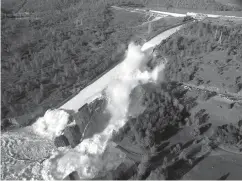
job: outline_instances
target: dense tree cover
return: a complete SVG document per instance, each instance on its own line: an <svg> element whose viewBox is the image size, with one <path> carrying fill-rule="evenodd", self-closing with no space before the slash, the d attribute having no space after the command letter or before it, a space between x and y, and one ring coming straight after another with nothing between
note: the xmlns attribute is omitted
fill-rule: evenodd
<svg viewBox="0 0 242 181"><path fill-rule="evenodd" d="M185 95L187 91L179 84L175 82L169 82L165 83L161 83L160 85L148 84L136 87L135 89L144 89L143 102L141 103L147 107L144 112L135 118L129 118L128 123L116 133L113 136L113 141L118 143L128 139L130 140L131 144L138 145L143 151L140 157L140 161L136 171L130 179L138 180L145 179L149 180L154 179L179 179L194 165L199 157L194 156L199 153L202 156L209 152L211 146L207 138L202 135L203 131L207 125L207 116L206 111L202 110L198 111L195 115L190 115L189 112L193 106L189 105L196 100L188 99L186 95ZM191 135L190 141L183 143L171 143L169 138L181 132L181 136L190 129L192 137ZM196 141L192 141L194 137ZM200 144L202 140L204 143ZM127 145L127 151L129 148Z"/></svg>
<svg viewBox="0 0 242 181"><path fill-rule="evenodd" d="M38 107L42 107L46 108L55 106L66 98L84 87L95 78L122 59L125 48L132 34L132 30L127 26L125 21L116 21L117 17L108 4L85 1L81 2L74 0L71 1L60 0L56 1L43 1L36 3L36 1L30 1L24 6L22 11L30 12L30 16L26 19L3 19L2 24L2 113L2 117L11 117L20 115L27 112L32 112ZM139 22L141 14L134 17L134 25Z"/></svg>
<svg viewBox="0 0 242 181"><path fill-rule="evenodd" d="M196 76L197 71L203 71L201 64L205 65L208 64L215 64L218 70L218 74L222 75L224 70L233 69L235 65L239 71L240 66L241 68L242 48L242 26L238 24L239 25L225 25L217 23L212 23L209 21L205 21L203 22L197 22L188 24L185 28L181 30L173 36L164 41L157 47L158 56L166 56L169 60L166 66L165 72L165 76L168 81L172 80L184 82L195 80L197 85L199 85L210 82L204 82L203 77ZM226 52L226 61L222 64L221 60L218 64L218 60L213 62L203 62L203 57L214 52ZM234 92L239 92L242 88L242 81L240 77L238 71L238 76L234 82L230 82L230 86L234 88ZM224 68L225 64L229 65L226 69Z"/></svg>
<svg viewBox="0 0 242 181"><path fill-rule="evenodd" d="M227 26L221 25L214 23L214 24L209 21L203 21L205 22L198 21L200 22L191 23L186 27L173 36L164 41L165 45L159 47L162 52L168 55L174 55L177 51L177 56L181 57L190 56L198 56L199 54L206 53L210 52L216 49L219 50L228 50L228 54L237 54L241 57L242 56L241 51L241 35L242 37L241 29L241 25L237 25ZM171 46L172 48L164 47L166 46Z"/></svg>
<svg viewBox="0 0 242 181"><path fill-rule="evenodd" d="M163 88L168 84L157 86L151 84L147 84L142 86L145 91L142 104L146 107L145 111L137 117L133 118L129 118L128 123L114 136L114 140L119 141L123 139L124 135L128 135L134 144L138 144L139 146L144 148L145 150L149 150L153 146L160 143L161 141L166 139L169 134L172 134L172 132L176 132L182 125L186 124L185 118L189 116L186 109L173 94L171 94Z"/></svg>
<svg viewBox="0 0 242 181"><path fill-rule="evenodd" d="M179 179L192 168L197 161L197 159L202 157L210 151L214 142L209 140L203 133L212 125L208 123L209 115L205 109L199 109L195 112L191 110L196 104L199 94L193 97L188 96L190 91L186 90L179 82L164 82L158 85L152 84L150 83L136 87L133 91L136 92L142 92L142 103L146 108L143 113L136 117L130 117L126 125L113 135L113 141L121 145L127 145L126 149L129 150L128 144L137 145L141 148L136 151L142 151L136 173L129 179ZM185 138L183 138L183 134L187 134L189 131L190 141L183 143L179 142ZM175 139L179 137L179 141L173 144L170 138L174 136L175 134ZM144 91L136 91L136 89L141 89ZM176 134L181 134L180 137ZM128 143L127 139L131 140ZM126 154L129 158L129 153ZM201 156L196 157L197 154Z"/></svg>
<svg viewBox="0 0 242 181"><path fill-rule="evenodd" d="M215 130L214 139L218 142L224 145L232 146L236 146L240 152L241 150L242 152L242 131L241 126L238 121L238 124L234 124L230 123L231 124L225 124L221 126L220 126Z"/></svg>

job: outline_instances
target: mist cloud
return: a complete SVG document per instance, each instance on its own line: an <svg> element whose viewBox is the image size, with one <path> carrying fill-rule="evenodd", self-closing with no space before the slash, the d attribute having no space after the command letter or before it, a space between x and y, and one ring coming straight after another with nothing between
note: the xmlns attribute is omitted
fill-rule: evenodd
<svg viewBox="0 0 242 181"><path fill-rule="evenodd" d="M164 69L164 65L160 65L150 72L146 71L141 71L147 63L149 56L147 52L145 53L141 51L141 47L131 42L126 53L126 57L123 62L117 75L107 88L105 90L108 101L107 111L109 111L112 115L108 125L103 132L96 134L92 137L84 140L72 150L62 150L53 154L51 158L45 162L45 168L42 172L44 179L62 179L68 175L74 170L78 171L79 176L83 179L94 178L101 172L106 172L117 167L123 160L125 156L122 152L115 152L108 144L109 141L114 131L118 131L127 121L126 117L130 101L130 93L139 83L155 82L158 80L159 74ZM64 122L60 124L63 125L68 121L64 120L58 120ZM105 150L109 152L109 154L105 156L104 155ZM42 125L41 123L36 125Z"/></svg>

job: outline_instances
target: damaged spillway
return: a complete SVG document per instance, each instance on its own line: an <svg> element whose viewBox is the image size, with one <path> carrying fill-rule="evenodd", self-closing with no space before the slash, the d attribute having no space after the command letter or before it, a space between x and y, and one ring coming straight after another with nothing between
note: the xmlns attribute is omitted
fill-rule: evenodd
<svg viewBox="0 0 242 181"><path fill-rule="evenodd" d="M128 48L124 61L112 69L92 84L84 89L72 99L58 109L49 110L31 126L2 134L1 145L2 160L4 163L1 171L2 179L20 179L24 178L31 179L43 179L47 180L56 179L63 179L73 171L77 171L81 179L85 179L94 178L103 174L109 170L113 170L121 164L126 156L120 151L115 150L110 141L113 132L118 130L127 122L126 118L130 102L130 93L137 85L152 82L162 81L162 73L164 68L164 64L159 65L151 71L147 71L147 65L152 51L148 50L153 48L163 40L171 35L182 27L178 26L162 33L145 44L141 47L131 43ZM106 125L100 132L85 138L77 145L73 148L67 147L61 147L57 149L53 143L54 138L62 135L65 129L69 126L69 121L71 116L66 110L76 111L85 104L90 102L101 95L107 100L106 111L110 116ZM103 96L101 92L105 92ZM19 150L22 150L20 155ZM54 150L51 154L51 150Z"/></svg>
<svg viewBox="0 0 242 181"><path fill-rule="evenodd" d="M122 161L126 156L122 153L111 152L112 147L109 145L109 141L114 131L118 131L127 121L126 117L129 105L130 99L129 97L132 90L139 84L150 82L156 82L160 74L164 68L164 63L158 66L150 72L145 70L149 57L148 53L141 52L141 47L131 43L128 48L125 59L116 77L108 86L105 90L106 99L108 100L107 111L112 115L107 126L101 133L95 134L90 138L85 139L73 149L66 149L53 153L52 157L44 162L44 168L42 172L44 179L63 179L73 171L77 171L79 175L82 179L95 178L98 174L107 172L109 170L115 169ZM108 155L103 153L108 152ZM36 124L38 124L37 120Z"/></svg>

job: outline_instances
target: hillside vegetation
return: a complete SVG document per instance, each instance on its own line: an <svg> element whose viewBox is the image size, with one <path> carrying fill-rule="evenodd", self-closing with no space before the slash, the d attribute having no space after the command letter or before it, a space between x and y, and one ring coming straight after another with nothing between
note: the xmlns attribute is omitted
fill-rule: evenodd
<svg viewBox="0 0 242 181"><path fill-rule="evenodd" d="M128 122L114 137L114 141L121 141L124 137L122 136L129 136L133 144L137 144L144 148L141 150L149 150L153 146L158 145L167 138L164 138L172 132L177 131L179 127L186 124L186 119L189 115L186 108L182 105L174 95L170 94L169 91L170 90L168 84L162 84L157 86L153 84L147 84L136 87L132 92L137 92L137 89L141 89L144 93L142 96L142 100L141 104L147 109L137 117L133 118L131 117ZM164 87L168 87L167 89Z"/></svg>
<svg viewBox="0 0 242 181"><path fill-rule="evenodd" d="M166 80L170 80L190 83L197 85L216 87L222 90L235 93L239 93L242 89L242 30L241 24L220 24L215 21L206 20L202 22L191 23L186 27L173 36L164 41L157 49L159 56L166 56L169 60L165 70Z"/></svg>
<svg viewBox="0 0 242 181"><path fill-rule="evenodd" d="M113 141L125 149L124 151L129 158L138 162L134 167L131 179L169 179L196 178L196 174L193 168L196 165L202 173L206 173L206 168L212 165L210 159L214 157L208 154L217 147L225 149L229 152L241 153L242 149L241 145L242 139L241 115L242 107L238 97L242 91L242 70L241 23L229 22L212 19L207 19L200 22L191 22L185 27L169 38L161 43L155 50L156 57L147 65L153 69L165 56L168 61L165 70L165 82L157 85L151 84L141 85L135 88L130 96L133 102L132 96L142 97L140 103L144 109L137 116L129 117L127 124L113 135ZM220 96L217 92L227 92L234 93L234 102ZM228 170L233 168L223 168L218 165L216 169L220 171ZM191 86L200 87L200 89L188 87L184 86L184 82ZM199 161L206 160L206 166L199 165ZM203 90L204 87L210 89L210 91ZM206 176L203 178L211 178L211 176ZM131 102L130 106L136 103ZM214 174L220 175L216 171Z"/></svg>
<svg viewBox="0 0 242 181"><path fill-rule="evenodd" d="M209 124L207 124L208 116L205 112L199 112L193 116L190 113L191 109L196 106L196 99L185 96L188 90L184 89L181 85L174 82L164 83L159 85L149 84L138 86L132 91L142 90L142 100L141 104L145 106L146 110L138 116L129 118L127 124L116 133L113 135L113 141L123 146L128 150L133 150L134 153L140 153L137 157L139 165L132 176L132 179L148 179L152 177L155 179L181 179L183 175L191 169L192 165L198 160L192 154L196 155L197 154L205 155L211 147L210 143L206 139L203 134L204 130L208 129ZM191 147L193 153L186 153L191 145L195 145L198 143L200 144L199 148L195 150ZM206 144L199 143L203 138ZM127 156L132 155L132 153L127 153ZM199 141L193 143L194 139Z"/></svg>
<svg viewBox="0 0 242 181"><path fill-rule="evenodd" d="M46 108L55 106L71 95L89 84L94 79L121 60L125 49L132 35L132 31L130 25L136 26L143 21L142 15L133 13L129 21L122 20L122 12L113 11L110 6L104 3L93 3L86 1L80 2L75 0L67 1L63 0L51 1L41 1L28 0L19 12L30 12L23 18L4 18L2 21L2 87L2 118L18 116L24 113L32 112L39 108Z"/></svg>

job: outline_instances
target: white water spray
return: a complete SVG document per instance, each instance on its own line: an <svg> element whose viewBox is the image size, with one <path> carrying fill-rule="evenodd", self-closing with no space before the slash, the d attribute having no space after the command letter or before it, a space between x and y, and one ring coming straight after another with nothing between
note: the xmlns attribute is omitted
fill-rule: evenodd
<svg viewBox="0 0 242 181"><path fill-rule="evenodd" d="M53 154L51 158L44 162L45 168L42 173L43 177L48 180L53 179L63 179L73 171L77 170L79 175L82 179L95 178L101 172L106 172L109 170L115 169L123 160L125 156L122 152L116 153L110 148L108 143L112 135L113 131L118 131L127 121L126 117L129 105L130 98L129 97L132 90L134 88L140 83L146 83L150 81L156 82L157 80L159 72L163 70L164 65L158 66L151 72L145 71L141 73L141 69L147 63L148 57L147 53L141 52L141 47L131 43L128 48L124 62L123 62L118 75L112 83L107 87L106 92L108 103L107 109L112 115L108 125L102 133L96 134L92 137L84 140L72 150L66 149ZM67 123L67 121L63 121L63 125ZM103 153L109 151L108 155Z"/></svg>
<svg viewBox="0 0 242 181"><path fill-rule="evenodd" d="M63 110L59 110L58 109L54 110L47 110L44 116L39 118L32 126L34 131L38 134L45 137L49 139L53 139L53 138L58 136L61 135L62 132L66 126L68 122L69 118L69 114Z"/></svg>

